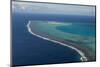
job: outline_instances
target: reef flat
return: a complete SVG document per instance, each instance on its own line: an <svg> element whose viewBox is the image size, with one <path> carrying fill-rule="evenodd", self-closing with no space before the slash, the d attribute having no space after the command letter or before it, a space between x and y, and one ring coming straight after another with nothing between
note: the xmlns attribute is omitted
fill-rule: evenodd
<svg viewBox="0 0 100 67"><path fill-rule="evenodd" d="M57 43L63 46L68 47L78 52L82 57L80 59L83 61L94 61L95 59L95 36L86 36L78 34L68 32L64 32L56 28L60 26L64 27L65 26L71 30L70 27L72 28L74 24L69 22L64 23L64 22L47 21L29 21L27 25L28 29L29 32L34 35L40 38L50 41ZM90 28L87 28L87 30L90 30ZM76 32L78 31L77 29ZM74 32L74 29L73 30ZM91 34L91 31L90 32Z"/></svg>

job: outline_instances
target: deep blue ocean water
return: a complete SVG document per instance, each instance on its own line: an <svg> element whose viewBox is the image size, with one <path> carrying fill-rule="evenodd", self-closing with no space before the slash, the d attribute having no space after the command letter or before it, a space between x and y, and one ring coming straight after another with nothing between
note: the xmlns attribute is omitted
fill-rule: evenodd
<svg viewBox="0 0 100 67"><path fill-rule="evenodd" d="M34 36L28 32L27 26L26 26L29 20L40 20L44 21L42 20L53 21L60 21L64 22L69 21L75 23L75 22L79 22L79 21L87 23L91 22L91 23L95 22L94 17L82 16L83 17L76 16L78 17L70 16L71 17L64 15L54 15L44 14L46 15L40 14L41 15L36 14L32 14L18 13L13 13L12 16L12 61L13 65L26 65L43 64L60 63L71 62L75 62L80 61L80 55L75 51L71 49L60 45L55 43L44 40L35 36ZM91 19L92 17L92 21Z"/></svg>

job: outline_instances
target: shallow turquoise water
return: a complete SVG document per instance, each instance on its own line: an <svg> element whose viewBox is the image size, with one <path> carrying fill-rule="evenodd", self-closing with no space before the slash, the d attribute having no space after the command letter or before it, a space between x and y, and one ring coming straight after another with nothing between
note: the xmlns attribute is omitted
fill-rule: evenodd
<svg viewBox="0 0 100 67"><path fill-rule="evenodd" d="M84 36L95 36L95 25L91 24L85 24L87 23L81 24L74 23L74 24L68 26L68 25L61 26L57 26L56 29L61 30L59 31L70 33L79 35Z"/></svg>

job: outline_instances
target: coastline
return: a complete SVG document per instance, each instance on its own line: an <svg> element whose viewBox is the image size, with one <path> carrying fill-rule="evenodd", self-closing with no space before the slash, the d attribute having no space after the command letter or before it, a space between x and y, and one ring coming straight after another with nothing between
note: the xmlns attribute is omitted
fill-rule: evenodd
<svg viewBox="0 0 100 67"><path fill-rule="evenodd" d="M81 56L80 60L83 61L88 61L88 59L83 52L83 51L80 50L75 47L74 47L71 45L69 45L65 43L59 41L46 37L42 36L37 34L31 30L30 25L31 22L29 21L27 25L28 31L33 35L43 39L46 40L56 43L58 43L58 44L63 46L68 47L74 50L80 55L81 55Z"/></svg>

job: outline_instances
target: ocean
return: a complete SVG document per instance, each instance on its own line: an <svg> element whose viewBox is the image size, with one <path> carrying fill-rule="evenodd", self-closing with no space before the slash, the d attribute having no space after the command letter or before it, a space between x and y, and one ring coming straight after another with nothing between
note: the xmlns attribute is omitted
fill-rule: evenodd
<svg viewBox="0 0 100 67"><path fill-rule="evenodd" d="M28 29L27 28L27 24L29 20L41 20L54 21L67 22L65 21L75 23L79 22L82 23L87 23L96 24L94 23L95 21L95 17L91 16L92 17L86 16L75 16L63 15L59 15L43 14L34 14L28 13L30 14L24 13L12 13L12 64L15 65L30 65L45 64L62 63L69 62L67 63L76 62L80 62L81 60L80 61L81 56L74 50L52 42L44 40L33 35L29 33ZM73 33L72 30L71 32Z"/></svg>

